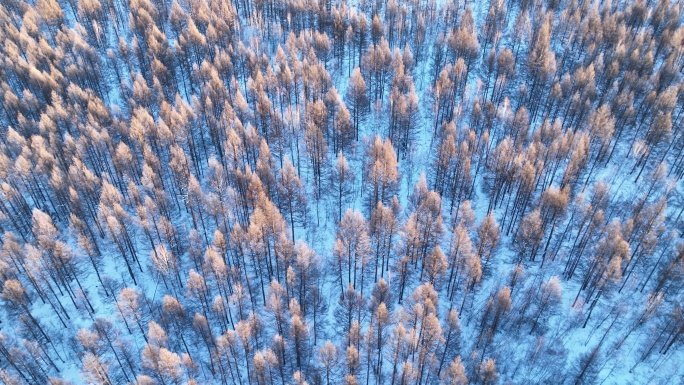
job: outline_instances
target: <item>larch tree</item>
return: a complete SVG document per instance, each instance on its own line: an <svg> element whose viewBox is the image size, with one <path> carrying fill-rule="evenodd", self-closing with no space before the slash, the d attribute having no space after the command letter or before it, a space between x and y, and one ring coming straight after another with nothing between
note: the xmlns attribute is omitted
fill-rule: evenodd
<svg viewBox="0 0 684 385"><path fill-rule="evenodd" d="M540 203L543 227L545 232L547 228L549 230L546 243L544 247L542 258L542 265L546 259L547 253L556 228L559 222L566 214L569 201L570 192L568 187L561 189L552 186L543 192L540 198Z"/></svg>
<svg viewBox="0 0 684 385"><path fill-rule="evenodd" d="M4 282L0 296L10 308L14 308L20 310L22 315L30 320L33 325L39 330L43 338L50 344L51 340L45 332L42 326L34 317L31 313L29 307L31 304L30 298L20 281L12 279Z"/></svg>
<svg viewBox="0 0 684 385"><path fill-rule="evenodd" d="M86 352L82 359L82 367L81 374L85 380L92 384L113 385L113 383L109 374L109 365L98 356L90 352Z"/></svg>
<svg viewBox="0 0 684 385"><path fill-rule="evenodd" d="M538 252L538 250L542 243L543 232L542 221L539 209L535 209L523 217L514 238L513 245L518 254L517 258L518 262L522 261L525 257L529 256L529 259L533 261Z"/></svg>
<svg viewBox="0 0 684 385"><path fill-rule="evenodd" d="M334 372L336 368L337 364L338 357L337 352L337 348L330 340L326 340L325 344L319 349L318 354L318 361L322 366L325 372L325 377L326 385L330 385L332 377L334 380Z"/></svg>
<svg viewBox="0 0 684 385"><path fill-rule="evenodd" d="M552 382L563 372L573 384L603 382L618 358L632 348L633 369L622 376L627 383L643 377L659 383L677 383L682 370L677 364L684 334L682 300L684 248L678 238L684 212L684 141L683 24L681 4L669 0L601 3L491 0L483 7L460 1L312 1L12 0L0 4L0 300L6 316L0 316L0 384L162 384L374 384ZM568 343L583 334L587 349ZM514 340L508 335L518 330L530 336Z"/></svg>
<svg viewBox="0 0 684 385"><path fill-rule="evenodd" d="M459 288L462 276L469 276L468 270L476 267L476 281L479 282L481 274L481 269L479 260L474 252L473 245L467 230L461 223L453 230L448 257L448 263L449 275L447 287L447 291L449 295L449 300L452 301L455 293Z"/></svg>
<svg viewBox="0 0 684 385"><path fill-rule="evenodd" d="M496 383L499 377L499 374L496 367L496 362L493 358L489 358L478 366L478 375L483 385L492 385Z"/></svg>
<svg viewBox="0 0 684 385"><path fill-rule="evenodd" d="M480 324L480 330L476 347L482 347L482 357L484 357L486 350L491 344L495 335L502 324L505 320L512 307L511 291L508 286L504 286L500 291L492 294L486 304L485 309Z"/></svg>
<svg viewBox="0 0 684 385"><path fill-rule="evenodd" d="M294 166L288 158L286 158L282 169L280 170L278 182L278 196L281 210L285 213L290 225L292 242L295 243L295 222L306 228L307 206L306 192Z"/></svg>
<svg viewBox="0 0 684 385"><path fill-rule="evenodd" d="M175 298L169 295L165 295L162 300L162 316L161 320L173 327L173 331L179 335L185 352L191 357L190 351L187 343L185 339L185 329L187 318L186 312L179 301Z"/></svg>
<svg viewBox="0 0 684 385"><path fill-rule="evenodd" d="M442 348L442 353L440 357L436 375L437 379L441 377L442 370L446 368L446 375L450 378L458 377L454 371L456 368L452 368L452 367L457 359L460 364L460 357L459 353L461 344L461 327L458 312L456 309L450 309L447 315L447 321L446 330L444 338L444 345ZM452 362L447 364L446 359L456 354L456 358ZM462 379L458 379L455 381L462 381Z"/></svg>
<svg viewBox="0 0 684 385"><path fill-rule="evenodd" d="M264 274L267 282L274 277L280 282L284 277L286 268L284 265L283 255L280 254L281 246L287 242L286 228L287 224L285 220L276 206L262 191L256 197L256 206L250 217L250 223L247 232L250 250L257 275L262 286L262 294L264 294L263 285ZM268 256L264 259L255 259L257 253Z"/></svg>
<svg viewBox="0 0 684 385"><path fill-rule="evenodd" d="M336 268L340 285L341 295L344 293L345 284L351 285L354 290L359 290L362 296L365 284L366 266L369 260L371 249L366 220L360 212L348 209L339 224L333 252L336 258Z"/></svg>
<svg viewBox="0 0 684 385"><path fill-rule="evenodd" d="M371 215L369 226L369 234L371 237L371 248L374 255L375 266L374 281L378 283L378 271L380 274L380 279L384 278L387 271L389 270L393 241L397 237L399 224L397 220L396 216L400 210L398 199L394 196L391 206L387 207L382 202L378 202Z"/></svg>
<svg viewBox="0 0 684 385"><path fill-rule="evenodd" d="M368 353L370 355L372 350L376 350L376 356L374 360L369 357L367 358L369 365L373 360L373 373L376 379L377 383L382 383L383 377L383 349L387 342L389 332L389 328L391 325L390 316L387 307L383 301L378 306L372 318L373 328L369 328L368 331L373 333L369 340L373 346Z"/></svg>
<svg viewBox="0 0 684 385"><path fill-rule="evenodd" d="M341 100L339 100L339 106L333 122L334 131L333 150L341 151L350 150L355 139L355 133L351 114L345 103Z"/></svg>
<svg viewBox="0 0 684 385"><path fill-rule="evenodd" d="M336 199L337 206L336 219L339 222L342 218L342 211L343 207L348 206L350 202L351 197L354 192L355 175L352 171L342 151L337 154L337 159L334 167L331 172L331 189Z"/></svg>
<svg viewBox="0 0 684 385"><path fill-rule="evenodd" d="M219 294L214 297L212 306L213 310L221 315L224 329L227 329L229 324L234 327L233 317L231 307L231 296L234 295L233 277L223 258L221 258L215 246L207 248L205 254L205 258L203 267L206 272L206 276L210 278L211 288L216 290ZM210 284L205 283L208 287Z"/></svg>
<svg viewBox="0 0 684 385"><path fill-rule="evenodd" d="M614 220L605 227L603 235L594 248L593 257L586 268L582 285L575 299L576 303L582 290L589 290L584 302L589 305L587 316L584 323L585 328L598 301L607 289L611 283L617 283L622 277L623 267L629 259L630 255L630 245L623 237L622 232L623 230L619 220Z"/></svg>
<svg viewBox="0 0 684 385"><path fill-rule="evenodd" d="M308 326L306 322L302 320L301 316L295 312L292 316L290 322L290 336L293 344L293 348L295 359L295 364L300 372L308 362L308 353L309 349L308 344Z"/></svg>
<svg viewBox="0 0 684 385"><path fill-rule="evenodd" d="M491 263L491 259L496 250L499 245L500 229L492 212L490 212L482 221L477 229L478 239L477 237L476 250L477 254L484 264L484 270L486 271L488 267Z"/></svg>
<svg viewBox="0 0 684 385"><path fill-rule="evenodd" d="M529 92L529 105L532 119L535 119L540 104L538 100L540 93L545 89L548 79L556 70L556 63L555 52L551 50L550 42L551 28L551 21L549 17L539 16L544 18L544 20L539 20L541 23L541 28L537 30L532 38L532 42L527 59L527 63L532 81Z"/></svg>
<svg viewBox="0 0 684 385"><path fill-rule="evenodd" d="M396 153L390 139L383 140L377 135L367 150L367 156L363 171L363 180L367 187L365 192L366 196L365 201L369 212L380 202L386 205L392 197L398 190L401 178L401 174L398 168L398 161Z"/></svg>
<svg viewBox="0 0 684 385"><path fill-rule="evenodd" d="M449 364L445 373L445 378L444 383L451 385L465 385L470 383L466 375L466 371L460 356L458 356Z"/></svg>
<svg viewBox="0 0 684 385"><path fill-rule="evenodd" d="M355 138L358 142L359 136L359 130L360 124L364 121L369 109L369 105L366 85L360 70L357 66L349 79L349 87L345 99L347 105L351 113L352 123L354 128Z"/></svg>
<svg viewBox="0 0 684 385"><path fill-rule="evenodd" d="M338 305L334 311L336 321L340 331L345 332L351 329L353 322L360 322L361 317L365 315L366 300L360 292L354 290L350 283L340 297Z"/></svg>
<svg viewBox="0 0 684 385"><path fill-rule="evenodd" d="M180 269L179 262L172 252L168 250L164 244L157 244L154 248L150 256L150 262L152 266L159 274L161 276L165 286L170 285L174 292L183 287L182 281L180 275ZM170 278L170 282L166 280Z"/></svg>
<svg viewBox="0 0 684 385"><path fill-rule="evenodd" d="M310 160L313 173L315 190L315 198L317 202L320 200L323 186L323 169L324 165L327 161L328 149L328 145L323 134L323 129L316 123L309 121L306 126L305 137L306 150Z"/></svg>
<svg viewBox="0 0 684 385"><path fill-rule="evenodd" d="M144 321L142 305L140 304L141 294L134 288L125 287L119 292L117 306L122 319L129 324L136 325L146 343L149 341L142 325Z"/></svg>
<svg viewBox="0 0 684 385"><path fill-rule="evenodd" d="M645 168L651 155L658 145L666 140L671 136L672 130L672 118L670 113L660 113L655 116L646 132L643 142L640 142L641 146L637 146L637 153L639 156L638 160L632 169L632 173L637 167L641 166L635 180L638 180L641 174Z"/></svg>
<svg viewBox="0 0 684 385"><path fill-rule="evenodd" d="M534 321L530 333L534 333L538 326L540 319L543 319L548 313L552 314L556 312L561 300L561 288L558 276L554 276L547 281L542 283L541 289L537 303L537 308L536 313L534 316Z"/></svg>

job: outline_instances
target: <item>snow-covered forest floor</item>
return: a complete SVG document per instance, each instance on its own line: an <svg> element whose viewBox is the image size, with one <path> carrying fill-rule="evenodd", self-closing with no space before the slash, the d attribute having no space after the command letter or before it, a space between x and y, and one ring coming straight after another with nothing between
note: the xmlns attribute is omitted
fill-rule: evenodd
<svg viewBox="0 0 684 385"><path fill-rule="evenodd" d="M680 235L683 223L684 129L684 34L680 3L665 1L605 2L492 0L488 2L399 1L101 0L14 0L0 3L0 305L0 383L15 384L467 384L684 384L684 244Z"/></svg>

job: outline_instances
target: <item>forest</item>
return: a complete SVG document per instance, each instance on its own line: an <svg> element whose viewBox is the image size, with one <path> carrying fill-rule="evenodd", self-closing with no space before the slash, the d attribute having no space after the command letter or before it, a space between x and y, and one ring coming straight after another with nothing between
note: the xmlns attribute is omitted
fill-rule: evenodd
<svg viewBox="0 0 684 385"><path fill-rule="evenodd" d="M684 1L668 0L2 0L0 10L0 383L10 385L173 385L188 384L306 385L684 384L684 156Z"/></svg>

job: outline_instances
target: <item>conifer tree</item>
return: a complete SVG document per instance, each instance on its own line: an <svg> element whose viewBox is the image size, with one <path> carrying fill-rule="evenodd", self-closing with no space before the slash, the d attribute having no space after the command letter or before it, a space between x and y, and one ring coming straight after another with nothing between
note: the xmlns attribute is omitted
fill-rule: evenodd
<svg viewBox="0 0 684 385"><path fill-rule="evenodd" d="M345 99L347 105L351 113L352 121L356 140L358 141L359 137L359 126L364 120L369 109L366 84L358 67L354 69L354 70L349 80L349 87Z"/></svg>

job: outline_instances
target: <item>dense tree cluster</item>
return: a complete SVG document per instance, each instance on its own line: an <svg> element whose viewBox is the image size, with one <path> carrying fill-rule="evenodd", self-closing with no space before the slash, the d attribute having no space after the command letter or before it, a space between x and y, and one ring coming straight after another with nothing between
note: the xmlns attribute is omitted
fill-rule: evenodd
<svg viewBox="0 0 684 385"><path fill-rule="evenodd" d="M615 378L636 383L677 383L684 375L680 363L684 358L684 186L684 18L680 1L652 0L631 2L527 0L449 1L89 0L10 0L0 3L0 380L4 384L383 384L612 383Z"/></svg>

